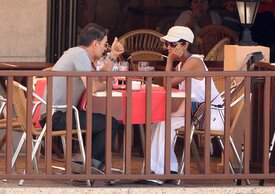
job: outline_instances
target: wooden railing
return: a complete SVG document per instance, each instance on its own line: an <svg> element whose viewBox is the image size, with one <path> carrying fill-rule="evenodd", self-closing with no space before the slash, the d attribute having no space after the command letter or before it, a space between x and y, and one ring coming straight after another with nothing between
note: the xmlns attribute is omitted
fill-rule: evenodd
<svg viewBox="0 0 275 194"><path fill-rule="evenodd" d="M271 119L269 114L271 78L275 76L275 72L269 71L245 72L180 72L53 72L31 71L1 71L0 76L7 77L7 103L6 107L7 111L7 128L6 130L7 136L5 162L1 165L5 166L5 171L0 172L0 179L44 179L107 180L130 179L134 180L141 179L175 179L190 180L198 179L202 180L229 179L275 179L275 174L270 172L269 155L269 147L271 138L269 124ZM92 105L92 76L106 77L107 88L106 93L106 165L104 175L94 174L91 173L91 143L87 143L86 150L86 168L85 173L79 174L72 174L72 161L71 142L72 137L69 132L66 137L68 144L66 153L65 164L66 169L64 174L53 174L52 169L52 140L51 136L52 126L48 124L45 141L46 147L45 152L45 169L37 174L33 170L33 166L31 158L32 144L32 134L31 130L32 120L31 115L33 83L33 76L47 77L47 89L48 93L47 98L47 121L50 122L52 117L51 113L52 109L50 105L52 98L53 76L63 76L67 77L67 98L68 106L67 110L71 111L72 81L73 77L82 76L87 76L87 87L88 97L87 104ZM190 169L191 160L190 153L190 143L191 123L191 77L206 77L206 109L210 110L210 77L222 77L225 81L225 96L228 97L230 90L230 81L232 77L238 77L245 79L244 90L244 119L242 119L244 129L243 134L244 138L243 159L243 173L232 174L229 169L230 151L229 137L230 121L230 103L226 103L225 114L225 128L223 172L210 172L210 141L205 141L204 166L204 172L199 174L192 173ZM187 123L185 134L186 139L185 144L185 167L184 174L170 174L169 150L171 114L171 78L174 76L181 76L186 78L186 111L185 123ZM165 172L163 175L155 174L151 174L150 164L151 114L150 104L154 100L151 96L152 84L152 77L159 77L166 79L166 139L165 148L166 152L165 167ZM11 165L13 153L12 146L13 142L12 137L13 132L12 127L12 97L13 91L12 89L13 79L18 76L23 77L27 80L26 85L28 92L26 93L27 101L27 115L30 115L26 119L28 128L26 132L27 136L26 143L26 174L15 173ZM112 76L127 76L126 92L127 98L126 105L125 142L125 171L120 174L112 173L111 129L112 105L111 101L112 97ZM133 173L131 163L132 159L131 140L132 133L131 112L132 95L136 95L131 90L131 82L133 77L145 77L147 82L146 93L147 108L145 128L146 132L145 141L144 174ZM264 119L264 126L262 130L264 134L262 169L259 173L254 173L251 169L250 162L251 146L250 142L251 126L251 80L257 77L262 77L265 83L264 90L265 94L263 111ZM87 133L91 135L91 120L87 116ZM87 115L91 115L93 107L88 105L87 109ZM210 111L206 111L206 118L210 118ZM69 126L70 121L66 120ZM91 137L86 140L91 141Z"/></svg>

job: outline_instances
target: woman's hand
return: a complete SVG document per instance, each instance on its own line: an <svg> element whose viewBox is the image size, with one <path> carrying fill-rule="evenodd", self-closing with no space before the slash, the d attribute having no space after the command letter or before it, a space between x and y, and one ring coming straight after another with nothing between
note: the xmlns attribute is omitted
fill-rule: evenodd
<svg viewBox="0 0 275 194"><path fill-rule="evenodd" d="M184 53L184 49L183 49L182 45L177 45L168 55L168 60L173 61L174 61L181 58L182 57Z"/></svg>
<svg viewBox="0 0 275 194"><path fill-rule="evenodd" d="M116 36L112 44L111 49L110 55L114 58L116 58L124 52L124 48L120 42L119 43L117 38Z"/></svg>

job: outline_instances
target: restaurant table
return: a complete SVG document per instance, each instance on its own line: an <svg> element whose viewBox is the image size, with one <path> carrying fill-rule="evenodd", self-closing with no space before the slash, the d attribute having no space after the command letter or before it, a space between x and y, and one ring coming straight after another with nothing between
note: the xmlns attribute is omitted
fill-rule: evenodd
<svg viewBox="0 0 275 194"><path fill-rule="evenodd" d="M145 148L145 139L144 128L143 124L147 121L145 120L146 112L146 94L144 85L139 91L132 91L132 124L138 124L140 132L142 149L144 154ZM160 122L165 120L165 102L166 94L164 88L153 84L152 89L152 111L151 113L152 123ZM126 118L126 90L112 90L112 116L118 120L125 124ZM106 114L106 90L101 92L97 92L93 93L92 106L92 111L99 113ZM172 104L179 104L182 100L182 99L186 97L185 91L181 91L176 89L172 89L171 98L172 96ZM191 145L191 149L195 158L195 161L200 173L204 172L203 170L195 143L192 141ZM83 99L82 106L85 106L85 94ZM194 98L194 94L191 94L191 98Z"/></svg>
<svg viewBox="0 0 275 194"><path fill-rule="evenodd" d="M132 96L132 124L145 124L146 94L144 85L143 87L142 85L141 90L137 91L133 91ZM153 85L152 90L152 122L157 122L165 120L165 97L166 93L164 88L159 86ZM126 118L126 90L113 90L112 93L112 108L112 116L118 120L125 124ZM106 91L101 92L97 92L93 94L93 98L92 102L93 112L101 113L106 114L106 99L101 97L106 97ZM185 98L185 92L179 90L173 89L171 94L172 100Z"/></svg>
<svg viewBox="0 0 275 194"><path fill-rule="evenodd" d="M144 151L145 139L144 129L143 125L147 121L145 120L146 116L146 96L145 87L142 85L141 90L137 91L133 91L132 96L132 124L138 124L140 132L142 144L143 151ZM160 122L165 120L165 97L166 93L164 88L153 84L152 89L152 107L151 118L152 123ZM112 116L124 124L126 123L126 99L127 99L125 90L112 90ZM92 111L98 113L106 114L106 90L101 92L97 92L93 94L92 105ZM185 99L185 92L180 90L172 89L171 98L172 96L172 104L179 104L184 97ZM85 108L85 94L81 104L81 106ZM191 97L195 97L192 94Z"/></svg>
<svg viewBox="0 0 275 194"><path fill-rule="evenodd" d="M53 66L53 64L52 63L42 62L0 62L0 70L40 70ZM14 78L14 80L24 85L25 85L25 78L19 76L18 78L18 76ZM0 78L0 83L4 90L6 89L5 83L6 77L2 76Z"/></svg>
<svg viewBox="0 0 275 194"><path fill-rule="evenodd" d="M224 61L204 61L209 71L223 71L224 69ZM165 71L165 69L166 61L148 61L148 62L150 66L154 66L156 71ZM173 67L176 67L179 62L177 61L176 60L173 64Z"/></svg>
<svg viewBox="0 0 275 194"><path fill-rule="evenodd" d="M52 63L42 62L0 62L0 70L41 70L45 68L53 66L53 64Z"/></svg>

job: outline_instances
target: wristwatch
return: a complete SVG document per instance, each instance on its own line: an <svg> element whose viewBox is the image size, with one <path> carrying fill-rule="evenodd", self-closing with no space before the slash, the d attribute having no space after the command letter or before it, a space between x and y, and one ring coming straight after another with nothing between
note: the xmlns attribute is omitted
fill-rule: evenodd
<svg viewBox="0 0 275 194"><path fill-rule="evenodd" d="M112 57L111 57L110 53L107 53L107 57L106 58L112 62L115 63L117 59Z"/></svg>

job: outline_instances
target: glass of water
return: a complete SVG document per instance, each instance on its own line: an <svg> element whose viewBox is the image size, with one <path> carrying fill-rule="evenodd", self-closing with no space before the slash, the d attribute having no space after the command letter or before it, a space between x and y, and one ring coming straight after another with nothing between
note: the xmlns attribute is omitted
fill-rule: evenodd
<svg viewBox="0 0 275 194"><path fill-rule="evenodd" d="M140 61L139 63L138 61L138 71L145 71L146 67L150 66L149 65L149 63L144 61Z"/></svg>
<svg viewBox="0 0 275 194"><path fill-rule="evenodd" d="M146 71L146 69L149 65L149 63L144 61L140 61L139 63L138 61L138 71ZM142 85L144 85L144 77L141 77L142 81Z"/></svg>

